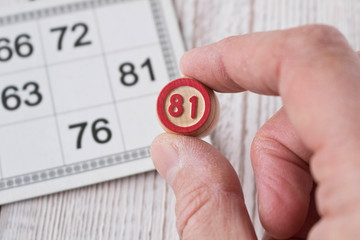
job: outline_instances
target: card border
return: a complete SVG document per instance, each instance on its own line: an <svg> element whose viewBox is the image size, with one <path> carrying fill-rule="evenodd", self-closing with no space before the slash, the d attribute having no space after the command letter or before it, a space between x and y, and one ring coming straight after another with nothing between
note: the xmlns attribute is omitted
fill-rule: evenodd
<svg viewBox="0 0 360 240"><path fill-rule="evenodd" d="M16 188L62 178L68 176L72 176L122 164L144 159L149 159L150 155L149 146L145 147L97 158L57 167L10 177L4 178L0 180L0 191L10 190ZM10 15L0 16L0 27L16 24L26 21L36 21L44 18L58 16L63 14L67 14L85 10L89 10L103 6L107 6L113 4L119 4L127 2L141 1L139 0L94 0L90 1L78 1L74 2L57 4L56 6L49 6L41 8L39 4L39 9L26 11ZM159 40L169 79L174 79L180 75L178 67L178 53L184 49L174 49L172 43L173 38L169 33L170 30L173 34L175 30L170 29L166 26L169 13L164 13L162 6L167 1L159 0L148 0L150 5ZM67 188L60 188L54 191L46 191L42 193L36 194L36 196L45 195L49 193L74 188L72 185ZM138 173L151 170L153 167L146 166L146 169L139 169L132 174ZM102 177L107 180L128 175L126 173L118 176L108 177ZM75 186L83 186L95 183L95 180L90 183L78 184ZM14 199L3 200L0 204L13 201ZM23 196L21 197L16 197L16 200L24 199L29 197ZM174 18L170 19L172 25L174 22ZM180 36L177 30L176 32L177 36Z"/></svg>

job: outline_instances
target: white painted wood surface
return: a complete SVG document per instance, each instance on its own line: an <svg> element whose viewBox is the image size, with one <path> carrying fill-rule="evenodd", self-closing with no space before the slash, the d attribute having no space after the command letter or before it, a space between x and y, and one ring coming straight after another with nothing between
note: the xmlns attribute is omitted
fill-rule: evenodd
<svg viewBox="0 0 360 240"><path fill-rule="evenodd" d="M0 213L0 240L22 240L81 239L85 240L116 239L163 239L168 240L179 239L176 231L174 211L175 199L171 190L156 172L151 172L118 180L3 206ZM325 23L338 27L345 35L355 49L360 49L360 0L200 0L174 0L177 13L186 46L188 49L210 43L231 35L244 34L251 32L286 28L311 23ZM251 141L257 130L281 105L280 99L247 93L239 94L220 94L221 112L220 122L212 137L215 146L229 158L238 173L242 183L247 206L256 228L257 234L261 237L262 231L256 206L256 190L249 155ZM29 0L0 0L0 7L20 4Z"/></svg>

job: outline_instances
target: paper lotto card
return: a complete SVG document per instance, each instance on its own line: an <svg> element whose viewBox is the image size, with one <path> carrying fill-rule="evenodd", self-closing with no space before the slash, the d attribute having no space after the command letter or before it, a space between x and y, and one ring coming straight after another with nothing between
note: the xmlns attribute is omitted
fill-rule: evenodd
<svg viewBox="0 0 360 240"><path fill-rule="evenodd" d="M162 131L157 120L155 108L157 95L165 84L179 76L178 60L184 51L173 8L170 0L97 0L95 1L63 1L32 3L15 9L1 10L0 17L0 93L1 97L0 112L0 204L11 202L91 184L146 171L153 169L149 152L149 147L154 137Z"/></svg>

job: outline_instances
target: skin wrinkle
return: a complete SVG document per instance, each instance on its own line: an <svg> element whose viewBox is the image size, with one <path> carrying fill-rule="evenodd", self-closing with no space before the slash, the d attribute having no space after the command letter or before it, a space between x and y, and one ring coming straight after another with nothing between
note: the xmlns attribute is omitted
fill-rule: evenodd
<svg viewBox="0 0 360 240"><path fill-rule="evenodd" d="M308 160L312 157L312 152L308 149L306 147L302 140L298 136L288 118L284 108L282 107L274 116L271 120L267 122L257 134L260 138L261 136L266 137L282 145L300 159L304 162L307 167ZM284 114L286 118L281 119L281 123L272 121L275 117L280 114ZM288 139L292 139L292 142L297 142L297 144L288 143L288 145L291 145L291 148L287 147L287 143L283 143Z"/></svg>
<svg viewBox="0 0 360 240"><path fill-rule="evenodd" d="M182 200L181 203L184 203L185 207L179 206L178 202L177 200L176 209L179 234L181 236L182 236L188 225L189 220L190 220L195 217L194 216L200 212L202 208L206 207L208 203L211 199L211 197L206 190L207 189L201 189L201 187L198 187L189 192L185 198L184 197L180 198ZM190 198L188 201L184 200ZM194 208L192 208L191 207L189 211L189 206Z"/></svg>
<svg viewBox="0 0 360 240"><path fill-rule="evenodd" d="M270 227L271 221L268 220L269 217L277 215L279 210L277 210L273 208L273 204L268 204L267 205L268 201L265 201L265 206L267 206L263 209L267 211L260 211L263 207L263 203L259 202L259 204L260 219L265 229L269 228ZM280 203L283 202L283 198L282 193L279 192L275 189L273 184L264 183L264 188L266 187L267 188L274 193L274 197L272 198L272 202L276 202ZM292 225L291 227L293 232L298 234L296 234L296 236L306 236L307 234L308 229L303 225ZM294 208L288 208L287 205L283 204L277 204L280 208L282 216L293 214L292 211ZM284 224L279 224L271 227L273 232L282 232L285 226ZM307 207L305 210L300 212L301 214L305 214L302 216L309 221L312 221L313 218L310 215L310 219L308 220L309 214L307 209L311 210ZM276 237L276 239L283 239L284 237L283 235L279 235L273 234L273 237ZM297 212L298 210L295 209ZM301 239L305 239L305 237L304 238Z"/></svg>
<svg viewBox="0 0 360 240"><path fill-rule="evenodd" d="M295 181L295 183L290 183L287 177L284 177L284 175L288 175L288 171L285 171L284 168L279 168L281 169L276 169L275 171L271 171L277 174L276 176L279 178L277 182L278 183L287 183L287 184L292 187L289 189L298 190L298 189L294 187L302 186L304 185L300 184L301 183L305 183L301 181ZM304 173L301 175L306 175L307 179L311 179L311 175L307 172L300 168L293 168L293 171L291 172L294 172L294 170L300 170L300 173ZM309 186L305 188L310 190L309 192L310 194L313 185L313 181L312 180L310 181L306 181L309 183L304 186ZM283 160L284 163L290 163L285 160L287 159L283 159L276 157L271 157L272 155L273 154L268 154L266 155L270 157L269 158L277 159L278 160ZM266 174L266 173L261 176L273 176L270 174ZM290 175L294 177L297 175ZM263 157L262 160L264 159ZM303 180L305 179L300 179ZM278 184L281 185L283 184Z"/></svg>
<svg viewBox="0 0 360 240"><path fill-rule="evenodd" d="M308 160L300 158L299 155L298 155L280 141L272 136L260 136L262 137L258 137L253 146L257 146L255 150L257 155L259 155L263 153L267 155L271 155L274 157L271 159L283 160L284 162L288 162L296 166L306 172L310 172L308 163L307 165ZM291 157L284 157L280 156L280 154L285 152L288 154L286 155L291 155ZM288 161L290 160L291 162Z"/></svg>
<svg viewBox="0 0 360 240"><path fill-rule="evenodd" d="M283 175L287 175L287 171L283 170L283 168L279 169L276 169L276 171L270 171L276 173L276 175L268 174L267 173L267 169L263 168L265 170L258 170L260 171L258 175L260 175L261 173L262 179L258 184L262 184L261 189L266 189L268 190L270 188L265 188L265 186L276 186L289 185L286 189L296 193L297 198L302 199L303 195L301 191L297 188L299 183L301 183L301 181L291 181L286 177ZM306 181L309 183L306 183L305 179L301 178L304 182L306 187L306 185L308 185L307 189L309 189L309 197L311 192L312 186L312 181ZM273 188L271 189L281 196L278 200L285 200L284 195L280 195L280 190L277 186L277 189ZM290 194L291 198L295 196ZM284 201L279 201L282 202Z"/></svg>
<svg viewBox="0 0 360 240"><path fill-rule="evenodd" d="M205 176L209 175L208 173L210 169L215 169L214 172L217 173L216 169L220 169L224 167L221 165L225 163L230 167L229 163L222 161L218 161L215 159L212 160L210 166L208 163L207 165L199 164L199 162L203 162L205 161L209 163L208 160L214 158L213 152L207 151L208 147L205 142L201 145L197 144L192 144L192 141L196 141L197 139L190 137L186 137L180 136L180 138L175 141L170 141L171 146L178 152L183 152L182 148L183 149L187 149L187 155L180 154L179 165L179 169L196 167L196 170L199 176ZM157 143L168 143L168 138L175 139L175 135L171 135L163 140L157 140ZM217 186L215 185L210 187L216 188L220 188L218 189L224 188L223 183L222 183ZM210 179L205 179L205 182L215 182ZM210 176L214 177L214 174L210 175Z"/></svg>
<svg viewBox="0 0 360 240"><path fill-rule="evenodd" d="M211 161L210 165L208 160L206 165L199 165L198 163L208 159L215 158L210 152L203 151L206 149L199 149L195 150L190 148L188 151L191 158L186 155L188 154L180 156L180 161L181 165L180 169L196 168L196 173L198 177L197 180L200 181L202 186L215 192L220 191L231 193L235 193L239 194L240 191L242 197L242 193L241 189L237 188L238 184L238 180L233 178L234 184L228 182L224 183L221 181L224 174L218 174L219 170L225 167L220 163L224 161ZM199 157L198 153L204 153L205 152L205 156L201 155ZM198 152L192 152L196 150Z"/></svg>
<svg viewBox="0 0 360 240"><path fill-rule="evenodd" d="M262 201L258 196L258 206L259 210L260 220L264 228L264 229L268 229L269 227L270 222L267 219L268 217L273 215L277 215L277 209L275 212L274 203L268 204L268 201ZM279 192L275 190L272 184L269 184L265 182L263 186L270 190L273 194L272 200L273 199L282 199L279 194ZM282 225L281 227L280 225L276 227L279 229L273 229L273 231L277 232L282 231Z"/></svg>
<svg viewBox="0 0 360 240"><path fill-rule="evenodd" d="M241 203L243 200L237 195L239 194L228 193L224 195L219 193L217 195L215 192L215 197L212 193L211 201L207 202L207 205L203 205L188 221L187 225L189 228L185 229L183 232L184 239L200 239L196 237L196 231L204 227L212 226L212 222L215 222L221 224L213 227L220 228L226 228L230 224L240 220L237 218L242 214L244 207ZM234 236L238 236L239 228L231 228L225 233L219 233L216 231L208 231L210 235L207 237L203 235L201 239L234 239ZM211 208L211 204L213 206L217 206L215 211L212 211L211 217L207 217L203 216L204 212L207 212L209 207ZM239 215L234 215L233 212L239 212ZM200 225L198 218L202 219ZM187 231L190 234L186 234ZM222 214L215 214L220 213ZM186 237L189 236L189 238Z"/></svg>
<svg viewBox="0 0 360 240"><path fill-rule="evenodd" d="M224 50L227 44L225 43L221 43L215 48L216 50L216 54L210 55L210 56L216 60L212 61L217 63L213 63L214 66L218 66L214 69L213 75L216 76L220 74L220 78L217 79L217 83L227 90L225 91L228 92L232 92L234 88L239 89L239 91L245 91L238 84L234 83L228 74L228 72L224 63L224 55L221 53L227 50ZM230 43L234 37L230 37L231 38L227 38Z"/></svg>
<svg viewBox="0 0 360 240"><path fill-rule="evenodd" d="M277 86L275 90L274 88L275 87L271 85L268 80L263 80L262 82L263 86L267 86L265 88L267 89L266 92L268 92L268 95L277 95L278 89L277 91ZM280 78L280 75L278 75L278 72L281 67L281 65L282 61L276 61L276 67L274 68L278 69L275 71L275 77ZM261 53L259 54L260 51L264 51L264 50L259 48L255 48L254 53L254 55L261 55ZM263 38L260 42L260 46L263 46L263 43L267 41ZM274 59L282 59L278 56L276 55L271 57ZM279 43L278 43L272 47L279 49ZM256 78L261 78L261 76L253 76L254 80ZM256 63L252 63L253 67L254 66L258 65ZM278 51L276 52L282 53L282 51ZM255 61L256 57L252 60ZM252 71L255 73L256 73L256 71ZM270 58L269 61L271 61ZM268 77L267 75L266 78Z"/></svg>
<svg viewBox="0 0 360 240"><path fill-rule="evenodd" d="M224 206L225 208L223 212L224 212L228 213L224 216L230 216L235 212L241 212L242 209L245 209L245 207L243 208L239 208L239 204L240 206L244 201L243 197L238 195L239 194L227 193L222 193L220 194L224 197L219 198L219 206ZM233 199L233 204L227 204L229 201L229 199ZM230 230L234 231L236 230L230 229ZM220 216L216 216L219 218L220 218ZM224 227L226 228L227 223L226 225ZM241 215L240 213L239 216ZM230 235L232 235L231 233ZM233 236L235 236L234 234ZM225 199L227 200L224 200Z"/></svg>
<svg viewBox="0 0 360 240"><path fill-rule="evenodd" d="M180 152L183 147L187 147L187 154L180 156L180 161L183 164L177 173L181 175L176 178L181 179L182 170L183 171L190 168L195 172L194 166L196 169L196 178L195 182L192 182L192 186L198 186L189 192L185 192L188 187L187 181L179 180L180 184L176 186L173 186L177 189L184 189L179 191L182 195L176 197L181 200L182 204L177 206L177 213L182 212L178 219L180 219L179 228L183 236L189 224L188 221L191 221L197 213L201 212L201 209L206 207L209 202L209 195L205 194L204 198L204 193L210 193L212 199L221 199L224 195L243 200L242 192L237 178L236 177L237 182L232 187L230 182L225 183L221 182L221 174L216 178L217 169L224 168L224 164L221 164L222 161L213 160L209 160L210 158L214 158L214 153L207 151L207 143L200 144L191 144L191 141L196 139L187 137L183 137L175 143ZM205 161L203 160L210 162L207 167L202 168L198 168L199 161ZM185 219L185 223L182 223L181 219ZM182 145L187 142L187 145ZM231 165L227 164L229 168ZM185 200L189 198L190 196L190 200ZM190 210L185 210L189 208L190 206ZM203 153L200 156L199 153Z"/></svg>

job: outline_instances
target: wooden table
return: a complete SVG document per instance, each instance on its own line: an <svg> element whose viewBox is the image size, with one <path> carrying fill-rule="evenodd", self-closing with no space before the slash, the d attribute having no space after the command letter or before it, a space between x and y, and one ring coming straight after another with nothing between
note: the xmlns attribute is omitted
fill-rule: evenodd
<svg viewBox="0 0 360 240"><path fill-rule="evenodd" d="M179 239L176 231L174 211L175 199L172 191L155 171L130 177L43 197L2 206L0 216L0 240L63 239L82 239L86 240L115 239L164 239L168 240ZM360 0L355 0L175 0L174 2L187 49L210 43L231 35L245 34L253 32L287 28L310 23L324 23L336 26L343 32L355 49L360 49ZM242 183L247 206L258 235L261 236L262 232L256 205L256 190L249 155L250 145L256 130L282 106L280 98L260 96L246 92L239 94L220 94L221 112L220 122L212 137L214 145L229 158L238 173ZM27 0L0 0L0 6L16 5Z"/></svg>

